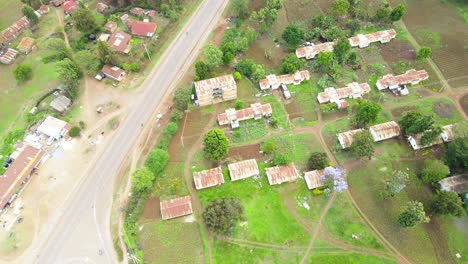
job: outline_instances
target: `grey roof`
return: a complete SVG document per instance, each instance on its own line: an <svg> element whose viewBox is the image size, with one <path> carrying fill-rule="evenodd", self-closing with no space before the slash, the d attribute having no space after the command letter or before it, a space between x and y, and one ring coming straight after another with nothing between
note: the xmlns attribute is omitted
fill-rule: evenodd
<svg viewBox="0 0 468 264"><path fill-rule="evenodd" d="M55 110L59 112L64 112L70 106L71 102L72 101L68 98L62 95L60 95L54 99L50 104L51 107Z"/></svg>
<svg viewBox="0 0 468 264"><path fill-rule="evenodd" d="M441 186L441 190L455 192L459 194L466 192L468 192L468 174L462 174L464 175L459 175L445 178L439 181L439 183Z"/></svg>

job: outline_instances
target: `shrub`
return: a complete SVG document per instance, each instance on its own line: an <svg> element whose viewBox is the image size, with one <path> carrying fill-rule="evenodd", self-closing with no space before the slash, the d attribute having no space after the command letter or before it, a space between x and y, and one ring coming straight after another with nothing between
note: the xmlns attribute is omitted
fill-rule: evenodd
<svg viewBox="0 0 468 264"><path fill-rule="evenodd" d="M75 126L73 127L69 130L69 136L73 138L78 137L80 135L81 129L80 127Z"/></svg>
<svg viewBox="0 0 468 264"><path fill-rule="evenodd" d="M428 159L424 161L424 163L421 175L422 175L422 180L427 183L433 183L438 181L446 177L449 173L449 168L440 160L432 159Z"/></svg>
<svg viewBox="0 0 468 264"><path fill-rule="evenodd" d="M233 76L235 80L240 80L242 77L240 72L237 71L233 73Z"/></svg>
<svg viewBox="0 0 468 264"><path fill-rule="evenodd" d="M212 129L204 135L204 153L207 158L214 161L219 161L228 153L229 147L229 142L223 131L219 129Z"/></svg>
<svg viewBox="0 0 468 264"><path fill-rule="evenodd" d="M160 149L153 149L150 153L145 162L145 165L149 170L151 172L156 176L159 176L162 172L166 165L169 160L169 155L167 151Z"/></svg>
<svg viewBox="0 0 468 264"><path fill-rule="evenodd" d="M237 99L235 103L235 109L238 110L245 108L245 104L242 100L238 99Z"/></svg>
<svg viewBox="0 0 468 264"><path fill-rule="evenodd" d="M224 234L230 234L232 230L236 224L242 217L243 212L243 208L238 198L223 198L213 200L206 208L203 213L203 218L208 228L213 231L217 233Z"/></svg>
<svg viewBox="0 0 468 264"><path fill-rule="evenodd" d="M276 149L275 144L271 141L267 141L269 142L265 142L261 147L261 149L263 153L268 155L273 154L275 153Z"/></svg>
<svg viewBox="0 0 468 264"><path fill-rule="evenodd" d="M278 154L276 155L275 155L272 161L273 165L277 166L282 165L286 165L290 163L291 161L290 157L286 154Z"/></svg>
<svg viewBox="0 0 468 264"><path fill-rule="evenodd" d="M31 66L23 64L18 64L13 71L14 78L15 78L18 83L19 83L23 82L32 78L33 71Z"/></svg>
<svg viewBox="0 0 468 264"><path fill-rule="evenodd" d="M310 157L308 163L310 169L313 170L319 170L323 169L328 166L329 160L327 154L323 152L313 152Z"/></svg>

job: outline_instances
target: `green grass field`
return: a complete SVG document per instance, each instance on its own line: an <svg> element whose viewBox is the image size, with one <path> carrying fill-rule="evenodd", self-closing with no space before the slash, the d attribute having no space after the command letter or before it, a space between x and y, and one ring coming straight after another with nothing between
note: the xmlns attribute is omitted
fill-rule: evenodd
<svg viewBox="0 0 468 264"><path fill-rule="evenodd" d="M19 19L23 16L21 9L23 4L21 1L13 0L2 0L0 14L0 31L8 27L14 22Z"/></svg>
<svg viewBox="0 0 468 264"><path fill-rule="evenodd" d="M396 262L385 259L367 255L363 255L354 253L343 253L339 254L335 253L327 253L325 254L312 254L309 259L310 263L333 264L337 263L358 264L379 264L396 263Z"/></svg>
<svg viewBox="0 0 468 264"><path fill-rule="evenodd" d="M265 120L261 119L259 120L248 120L240 122L240 127L232 130L231 141L233 145L245 144L251 142L264 136L268 133L269 130Z"/></svg>

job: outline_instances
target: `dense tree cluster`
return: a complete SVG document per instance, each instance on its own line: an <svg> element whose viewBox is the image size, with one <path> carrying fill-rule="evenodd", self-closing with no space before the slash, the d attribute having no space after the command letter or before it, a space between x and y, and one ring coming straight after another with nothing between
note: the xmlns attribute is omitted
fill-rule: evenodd
<svg viewBox="0 0 468 264"><path fill-rule="evenodd" d="M152 174L156 176L161 176L161 174L166 165L169 160L169 155L167 151L160 149L153 149L148 156L145 162L145 167L147 167ZM177 127L175 127L175 131L177 131Z"/></svg>
<svg viewBox="0 0 468 264"><path fill-rule="evenodd" d="M368 157L370 160L373 155L375 148L373 138L371 134L368 130L362 130L364 131L357 132L354 136L354 140L350 148L353 153L359 157Z"/></svg>
<svg viewBox="0 0 468 264"><path fill-rule="evenodd" d="M400 226L405 228L412 227L420 223L427 223L431 220L430 219L426 214L424 210L424 207L422 203L417 201L412 201L408 202L403 211L399 216L398 218L398 222Z"/></svg>
<svg viewBox="0 0 468 264"><path fill-rule="evenodd" d="M238 198L223 198L213 200L206 208L203 213L203 218L206 225L209 229L216 233L223 234L230 234L238 221L242 219L243 213L243 207Z"/></svg>
<svg viewBox="0 0 468 264"><path fill-rule="evenodd" d="M444 158L448 165L452 167L453 168L464 169L468 168L468 136L463 136L465 137L458 137L448 144L447 150Z"/></svg>
<svg viewBox="0 0 468 264"><path fill-rule="evenodd" d="M287 42L289 48L292 49L298 48L296 47L303 42L305 37L305 33L299 26L295 24L292 24L287 26L284 30L282 34L282 38Z"/></svg>
<svg viewBox="0 0 468 264"><path fill-rule="evenodd" d="M72 15L72 19L77 30L83 33L90 33L96 30L98 25L95 18L90 10L86 8L78 8L77 10L73 11Z"/></svg>
<svg viewBox="0 0 468 264"><path fill-rule="evenodd" d="M268 28L270 28L275 20L277 19L279 9L281 9L283 5L283 0L267 0L266 5L265 7L261 8L258 12L254 11L251 16L251 19L259 24L260 32L266 32Z"/></svg>
<svg viewBox="0 0 468 264"><path fill-rule="evenodd" d="M353 122L356 126L361 127L365 127L370 124L374 123L377 119L382 109L381 105L368 101L364 100L360 100L356 107L356 110L352 119Z"/></svg>
<svg viewBox="0 0 468 264"><path fill-rule="evenodd" d="M224 158L224 156L228 153L229 147L229 142L223 131L219 129L212 129L204 135L204 153L205 157L211 160L215 161L219 161Z"/></svg>
<svg viewBox="0 0 468 264"><path fill-rule="evenodd" d="M235 66L235 69L247 77L250 78L256 82L265 77L265 70L262 64L257 64L251 59L240 59Z"/></svg>
<svg viewBox="0 0 468 264"><path fill-rule="evenodd" d="M256 37L255 30L248 26L245 30L240 30L236 28L229 29L225 31L223 38L221 40L220 48L223 54L223 63L227 65L231 62L235 55L246 51L249 46L255 41Z"/></svg>
<svg viewBox="0 0 468 264"><path fill-rule="evenodd" d="M442 191L433 196L430 206L430 210L435 214L442 215L451 215L459 217L463 215L464 211L463 204L461 198L457 194L453 192Z"/></svg>
<svg viewBox="0 0 468 264"><path fill-rule="evenodd" d="M13 71L13 75L17 82L19 83L23 82L32 78L33 74L33 72L32 67L26 64L18 64Z"/></svg>

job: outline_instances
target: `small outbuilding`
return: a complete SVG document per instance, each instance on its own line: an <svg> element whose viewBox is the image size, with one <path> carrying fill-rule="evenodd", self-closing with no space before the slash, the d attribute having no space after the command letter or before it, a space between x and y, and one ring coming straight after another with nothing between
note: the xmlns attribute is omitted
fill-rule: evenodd
<svg viewBox="0 0 468 264"><path fill-rule="evenodd" d="M62 113L66 111L69 107L71 104L71 100L65 96L63 95L59 95L50 103L50 107L56 111L60 113Z"/></svg>
<svg viewBox="0 0 468 264"><path fill-rule="evenodd" d="M4 64L10 64L14 61L16 57L18 52L16 50L9 48L3 53L4 54L0 53L0 62Z"/></svg>
<svg viewBox="0 0 468 264"><path fill-rule="evenodd" d="M120 82L126 74L124 70L116 66L106 65L104 65L102 69L102 73L104 73L106 77L107 77L115 81L116 81Z"/></svg>
<svg viewBox="0 0 468 264"><path fill-rule="evenodd" d="M221 167L218 167L214 168L198 172L194 172L193 174L193 178L196 189L198 190L223 184L224 183L224 179Z"/></svg>
<svg viewBox="0 0 468 264"><path fill-rule="evenodd" d="M160 207L161 215L163 220L173 219L179 217L192 214L192 207L190 195L177 198L168 200L161 200L160 203Z"/></svg>
<svg viewBox="0 0 468 264"><path fill-rule="evenodd" d="M439 181L440 186L442 191L447 191L454 192L458 194L460 194L468 192L468 174L462 174L464 175L459 175L445 178Z"/></svg>
<svg viewBox="0 0 468 264"><path fill-rule="evenodd" d="M274 185L279 184L286 182L291 182L296 180L300 177L299 173L294 164L294 163L287 165L277 166L264 169L266 170L267 177L270 185Z"/></svg>
<svg viewBox="0 0 468 264"><path fill-rule="evenodd" d="M113 33L118 27L118 26L117 22L110 20L108 20L104 26L105 29L107 33Z"/></svg>

